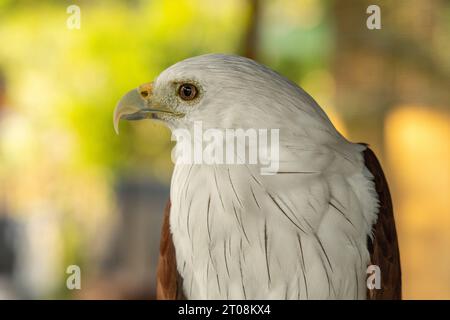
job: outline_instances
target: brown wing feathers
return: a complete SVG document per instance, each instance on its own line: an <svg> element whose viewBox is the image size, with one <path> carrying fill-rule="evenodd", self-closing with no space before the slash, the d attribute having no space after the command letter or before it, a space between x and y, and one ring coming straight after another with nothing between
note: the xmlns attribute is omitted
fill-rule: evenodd
<svg viewBox="0 0 450 320"><path fill-rule="evenodd" d="M371 264L379 266L381 271L381 289L367 290L367 299L401 299L401 273L400 260L397 236L393 212L393 208L389 188L380 164L372 150L367 147L364 154L365 165L374 177L374 180L380 203L379 211L377 221L373 229L374 236L373 241L369 238L368 241L368 247L371 258Z"/></svg>
<svg viewBox="0 0 450 320"><path fill-rule="evenodd" d="M183 299L182 286L182 280L177 270L176 263L175 249L173 244L169 221L171 204L169 200L165 209L161 234L160 251L157 272L157 291L156 298L159 300L178 300Z"/></svg>

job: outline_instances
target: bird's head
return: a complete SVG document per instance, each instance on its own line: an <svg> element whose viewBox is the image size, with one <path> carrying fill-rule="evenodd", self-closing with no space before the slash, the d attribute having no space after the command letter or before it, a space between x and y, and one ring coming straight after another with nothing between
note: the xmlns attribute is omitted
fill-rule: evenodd
<svg viewBox="0 0 450 320"><path fill-rule="evenodd" d="M248 138L253 137L257 143L245 145L249 152L256 148L259 155L270 149L270 156L259 161L271 162L274 158L281 159L286 165L294 162L297 170L299 159L295 154L301 151L303 164L300 171L313 171L325 167L331 159L327 154L320 151L322 146L336 146L348 160L359 146L348 142L335 128L325 113L312 97L294 83L272 70L250 59L237 56L217 54L210 54L187 59L177 63L162 72L153 82L142 85L130 91L121 98L114 112L114 126L117 133L120 119L132 120L153 119L162 122L171 129L183 156L189 155L193 141L190 137L190 133L194 133L194 141L199 122L204 130L214 129L214 133L222 133L232 129L249 132ZM223 147L223 143L234 142L234 136L230 140L227 135L206 135L206 131L200 138L210 146ZM272 135L270 145L258 135L262 133L275 133L275 147L272 148ZM209 156L213 155L221 158L223 154L205 148ZM179 136L185 143L180 143ZM189 134L185 140L185 132Z"/></svg>
<svg viewBox="0 0 450 320"><path fill-rule="evenodd" d="M210 54L184 60L170 67L161 73L153 82L142 85L128 92L119 102L114 113L114 125L117 133L120 119L133 120L152 119L164 122L171 129L190 127L195 121L201 121L204 127L223 129L224 128L267 128L280 127L280 122L298 115L299 109L303 109L303 118L309 117L317 119L326 117L320 108L309 101L310 97L299 87L277 73L249 59L237 56L214 54Z"/></svg>

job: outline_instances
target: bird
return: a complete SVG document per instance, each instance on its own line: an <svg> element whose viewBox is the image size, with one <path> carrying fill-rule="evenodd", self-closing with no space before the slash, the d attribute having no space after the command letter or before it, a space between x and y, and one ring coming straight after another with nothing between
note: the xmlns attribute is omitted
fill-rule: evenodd
<svg viewBox="0 0 450 320"><path fill-rule="evenodd" d="M174 164L170 189L170 197L164 213L157 273L157 299L224 299L228 300L279 299L299 300L312 299L401 299L401 265L392 202L387 181L377 157L367 144L350 142L339 133L317 102L297 84L271 69L249 58L226 54L207 54L186 59L167 68L152 81L141 85L125 94L118 102L113 114L114 127L117 133L120 120L152 119L166 125L173 134L183 132L194 135L194 139L178 139L172 153ZM278 132L273 137L276 153L269 153L267 143L241 149L248 153L257 148L263 155L258 162L242 161L179 161L180 155L195 144L195 127L199 123L204 130L224 131L241 129L250 132ZM367 268L371 265L378 266L380 273L380 286L369 288ZM272 172L263 172L263 166L272 160L278 162ZM224 158L205 149L202 154L220 160Z"/></svg>

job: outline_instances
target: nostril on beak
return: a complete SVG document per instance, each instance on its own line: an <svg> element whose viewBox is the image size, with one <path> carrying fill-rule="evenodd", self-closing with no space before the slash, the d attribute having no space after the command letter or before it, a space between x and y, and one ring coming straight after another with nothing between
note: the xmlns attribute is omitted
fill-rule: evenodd
<svg viewBox="0 0 450 320"><path fill-rule="evenodd" d="M147 90L141 90L140 93L141 97L145 98L148 97L149 93Z"/></svg>
<svg viewBox="0 0 450 320"><path fill-rule="evenodd" d="M141 85L138 89L139 93L141 97L141 98L145 99L149 98L152 94L153 88L153 83L148 83Z"/></svg>

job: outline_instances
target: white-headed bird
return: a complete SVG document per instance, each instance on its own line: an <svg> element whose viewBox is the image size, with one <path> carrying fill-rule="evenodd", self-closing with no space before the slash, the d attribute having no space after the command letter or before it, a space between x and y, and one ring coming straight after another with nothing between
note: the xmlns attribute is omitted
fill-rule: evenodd
<svg viewBox="0 0 450 320"><path fill-rule="evenodd" d="M165 123L174 133L187 132L195 139L179 139L175 147L175 158L191 149L193 161L175 161L170 196L163 225L158 272L158 298L169 299L399 299L401 295L401 277L398 244L389 189L382 170L373 152L364 144L351 143L340 134L314 99L298 86L279 74L252 60L237 56L213 54L191 58L180 62L163 71L155 80L130 91L119 102L114 113L114 124L117 131L119 120L153 119ZM244 145L237 160L224 154L233 139L226 133L244 131L246 139L262 138L256 145ZM213 139L222 136L227 148L198 148L207 134L196 132L196 123L204 130L214 129L206 138L214 147ZM367 289L368 265L376 265L382 286ZM271 172L264 172L263 167L276 161L276 168ZM278 133L269 138L263 134L274 130ZM254 150L258 161L249 161ZM268 140L275 148L270 151Z"/></svg>

